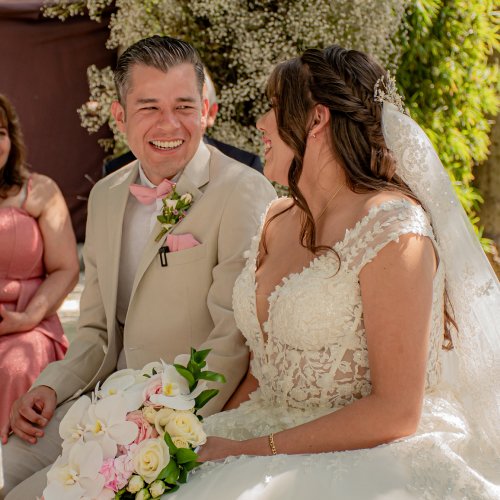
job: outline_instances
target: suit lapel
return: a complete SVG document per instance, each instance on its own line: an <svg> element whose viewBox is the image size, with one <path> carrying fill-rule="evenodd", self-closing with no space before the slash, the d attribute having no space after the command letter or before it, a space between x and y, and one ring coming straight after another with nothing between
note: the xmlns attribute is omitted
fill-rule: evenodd
<svg viewBox="0 0 500 500"><path fill-rule="evenodd" d="M121 245L124 213L126 208L129 195L129 186L137 179L138 171L138 162L136 161L131 170L123 172L123 176L118 176L115 183L109 187L109 194L107 215L108 219L108 245L109 249L108 256L108 264L106 268L108 272L108 279L104 281L109 288L109 293L103 295L103 297L112 297L108 305L109 312L108 317L114 318L115 314L117 296L119 273L119 268L121 253Z"/></svg>
<svg viewBox="0 0 500 500"><path fill-rule="evenodd" d="M201 165L196 165L196 162L191 162L185 169L176 185L176 191L181 195L189 192L193 197L193 206L199 201L203 195L201 188L209 182L209 162L205 162ZM158 241L154 241L161 229L161 224L156 221L144 250L138 266L131 294L131 301L144 274L157 254L166 239L166 234ZM182 232L183 220L171 231L178 234ZM189 211L186 218L189 218Z"/></svg>

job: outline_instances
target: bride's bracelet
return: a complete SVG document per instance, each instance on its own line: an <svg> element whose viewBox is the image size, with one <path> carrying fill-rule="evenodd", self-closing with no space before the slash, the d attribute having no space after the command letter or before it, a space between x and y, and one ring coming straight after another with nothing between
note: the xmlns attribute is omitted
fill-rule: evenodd
<svg viewBox="0 0 500 500"><path fill-rule="evenodd" d="M277 455L277 450L274 441L274 435L272 432L268 437L268 441L270 449L271 449L272 455Z"/></svg>

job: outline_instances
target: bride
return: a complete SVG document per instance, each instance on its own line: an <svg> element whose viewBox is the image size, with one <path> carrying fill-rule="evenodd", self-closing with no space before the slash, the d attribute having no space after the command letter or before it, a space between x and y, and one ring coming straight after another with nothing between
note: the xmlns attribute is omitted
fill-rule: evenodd
<svg viewBox="0 0 500 500"><path fill-rule="evenodd" d="M271 109L257 122L265 143L266 176L290 187L291 198L282 198L271 204L249 252L247 264L236 284L233 297L236 320L252 352L251 370L228 404L227 410L204 420L210 437L199 453L204 464L172 498L222 499L387 498L483 499L500 498L499 475L499 329L500 301L499 284L475 237L442 166L423 131L403 111L393 82L376 62L363 53L332 46L324 50L307 50L302 56L278 65L266 85Z"/></svg>

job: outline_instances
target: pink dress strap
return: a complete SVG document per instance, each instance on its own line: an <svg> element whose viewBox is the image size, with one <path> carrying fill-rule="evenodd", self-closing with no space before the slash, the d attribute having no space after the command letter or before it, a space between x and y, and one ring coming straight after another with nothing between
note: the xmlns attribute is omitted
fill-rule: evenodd
<svg viewBox="0 0 500 500"><path fill-rule="evenodd" d="M20 206L24 211L25 209L25 205L32 188L32 180L33 174L30 174L27 181L23 186L23 198Z"/></svg>

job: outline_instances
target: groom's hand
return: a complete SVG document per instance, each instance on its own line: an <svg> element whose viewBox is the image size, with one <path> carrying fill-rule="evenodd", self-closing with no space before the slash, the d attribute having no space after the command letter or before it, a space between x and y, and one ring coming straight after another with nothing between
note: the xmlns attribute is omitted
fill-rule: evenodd
<svg viewBox="0 0 500 500"><path fill-rule="evenodd" d="M52 417L57 403L56 392L51 388L47 386L37 386L16 400L12 406L10 416L10 425L13 432L20 438L31 444L35 444L39 438L44 435L42 428L45 427Z"/></svg>

